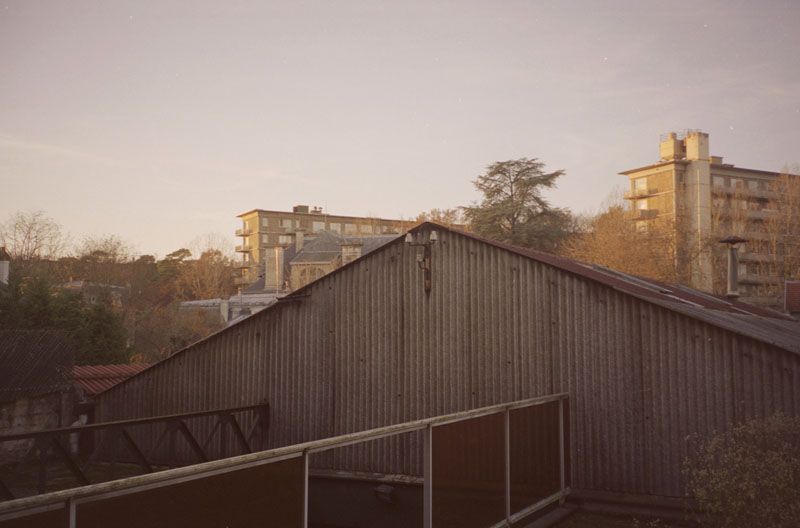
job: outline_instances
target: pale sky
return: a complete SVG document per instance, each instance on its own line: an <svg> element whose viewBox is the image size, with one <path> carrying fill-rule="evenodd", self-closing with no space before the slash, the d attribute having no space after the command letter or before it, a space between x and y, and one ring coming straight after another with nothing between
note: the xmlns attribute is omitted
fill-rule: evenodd
<svg viewBox="0 0 800 528"><path fill-rule="evenodd" d="M553 204L582 212L595 212L613 189L627 181L617 172L657 161L659 134L693 127L709 133L712 152L739 166L776 171L800 159L800 1L484 1L151 1L0 1L0 222L16 210L43 210L77 238L117 234L143 253L166 254L204 233L219 232L233 240L237 214L253 208L290 209L293 204L321 205L333 214L411 217L424 210L465 205L480 198L470 182L491 162L533 156L566 173L552 195Z"/></svg>

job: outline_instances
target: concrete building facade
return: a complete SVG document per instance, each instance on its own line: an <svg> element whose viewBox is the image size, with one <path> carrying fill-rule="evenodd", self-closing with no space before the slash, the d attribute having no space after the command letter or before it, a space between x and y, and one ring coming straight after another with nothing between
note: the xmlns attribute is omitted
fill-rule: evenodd
<svg viewBox="0 0 800 528"><path fill-rule="evenodd" d="M265 279L265 289L280 290L284 287L280 271L284 265L284 248L293 245L302 248L305 237L312 238L322 231L328 231L345 236L366 236L398 234L412 227L414 221L365 217L359 217L327 214L322 208L305 205L296 205L291 212L256 209L237 215L242 221L242 227L236 230L236 236L241 238L241 244L236 245L236 251L242 255L242 260L237 269L236 283L246 286L255 282L263 275Z"/></svg>
<svg viewBox="0 0 800 528"><path fill-rule="evenodd" d="M747 240L740 249L739 271L743 300L753 303L777 306L779 302L777 295L780 278L768 263L774 257L765 223L776 211L770 209L772 194L770 185L780 173L736 167L723 162L723 157L710 155L708 133L692 130L680 134L670 133L662 136L659 149L660 159L657 163L620 172L628 178L630 186L624 197L630 202L631 217L641 231L661 228L674 237L676 265L688 284L697 289L724 295L727 270L725 251L718 240L730 236L739 236Z"/></svg>

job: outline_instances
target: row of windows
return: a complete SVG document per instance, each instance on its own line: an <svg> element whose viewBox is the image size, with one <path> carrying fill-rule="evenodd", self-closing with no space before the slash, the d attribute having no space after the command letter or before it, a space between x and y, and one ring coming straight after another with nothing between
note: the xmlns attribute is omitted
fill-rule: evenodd
<svg viewBox="0 0 800 528"><path fill-rule="evenodd" d="M281 218L261 218L261 228L279 227L291 232L299 228L310 229L314 233L327 229L331 231L350 235L365 234L378 234L396 232L395 228L385 225L361 224L318 221L301 221L293 219ZM244 223L244 229L256 230L255 218L251 221Z"/></svg>
<svg viewBox="0 0 800 528"><path fill-rule="evenodd" d="M713 176L712 184L716 187L728 187L736 189L763 190L767 190L767 182L763 180L744 179L723 177L724 176Z"/></svg>

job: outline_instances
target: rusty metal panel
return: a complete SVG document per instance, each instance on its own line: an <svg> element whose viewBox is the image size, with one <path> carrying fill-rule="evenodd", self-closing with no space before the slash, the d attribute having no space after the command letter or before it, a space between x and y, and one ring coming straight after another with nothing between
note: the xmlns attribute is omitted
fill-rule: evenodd
<svg viewBox="0 0 800 528"><path fill-rule="evenodd" d="M267 447L275 447L503 402L565 391L571 395L572 477L575 488L670 496L682 496L681 466L689 433L721 431L733 422L778 411L797 415L800 411L800 356L708 323L714 317L697 318L659 304L568 269L443 229L432 251L432 291L425 292L414 249L398 240L307 286L298 296L289 298L193 346L100 395L97 415L102 419L118 419L268 402L273 412ZM363 471L419 474L421 449L411 449L412 457L399 456L407 448L394 438L319 458L326 467L347 467Z"/></svg>

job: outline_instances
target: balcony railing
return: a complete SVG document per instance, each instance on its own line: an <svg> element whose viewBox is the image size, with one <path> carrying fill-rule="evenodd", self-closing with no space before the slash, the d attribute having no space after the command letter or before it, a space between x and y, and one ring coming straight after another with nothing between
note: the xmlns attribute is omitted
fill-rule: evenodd
<svg viewBox="0 0 800 528"><path fill-rule="evenodd" d="M631 191L626 191L623 195L624 199L630 200L639 199L654 195L660 192L657 188L649 187L644 189L635 189Z"/></svg>
<svg viewBox="0 0 800 528"><path fill-rule="evenodd" d="M716 185L712 186L712 194L720 196L729 196L747 198L773 199L779 197L779 193L775 191L767 189L752 189L748 187L731 187Z"/></svg>
<svg viewBox="0 0 800 528"><path fill-rule="evenodd" d="M556 502L562 502L569 493L569 402L567 394L557 394L409 422L135 477L0 503L0 525L79 527L89 526L212 525L307 527L316 521L309 517L309 476L311 455L392 437L401 445L410 445L395 438L411 432L422 436L422 518L417 521L426 528L451 523L490 527L507 527Z"/></svg>
<svg viewBox="0 0 800 528"><path fill-rule="evenodd" d="M240 228L235 231L235 235L240 237L244 237L249 236L254 233L251 229L247 228Z"/></svg>
<svg viewBox="0 0 800 528"><path fill-rule="evenodd" d="M655 209L636 209L628 212L627 217L632 220L646 220L656 218L658 215L659 211Z"/></svg>
<svg viewBox="0 0 800 528"><path fill-rule="evenodd" d="M245 253L249 253L253 250L250 246L244 245L237 245L235 246L235 250L236 252Z"/></svg>

